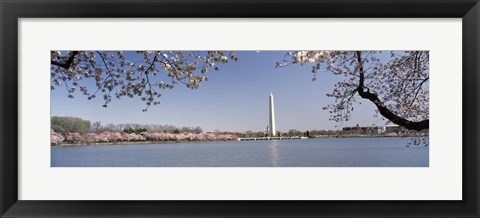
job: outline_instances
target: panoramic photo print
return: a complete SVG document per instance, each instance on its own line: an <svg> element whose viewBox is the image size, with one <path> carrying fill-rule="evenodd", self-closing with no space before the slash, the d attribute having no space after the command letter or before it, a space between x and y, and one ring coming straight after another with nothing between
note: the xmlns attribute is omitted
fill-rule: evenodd
<svg viewBox="0 0 480 218"><path fill-rule="evenodd" d="M51 51L51 122L50 131L51 167L429 167L429 51L367 51L312 51L97 51Z"/></svg>

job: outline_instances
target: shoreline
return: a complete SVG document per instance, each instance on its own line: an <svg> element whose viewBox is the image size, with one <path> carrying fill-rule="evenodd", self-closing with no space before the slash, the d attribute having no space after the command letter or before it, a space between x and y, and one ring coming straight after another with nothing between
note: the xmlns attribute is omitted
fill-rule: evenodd
<svg viewBox="0 0 480 218"><path fill-rule="evenodd" d="M322 136L310 137L313 138L380 138L385 137L383 138L395 137L399 137L403 138L408 137L427 137L430 135L335 135L333 136Z"/></svg>
<svg viewBox="0 0 480 218"><path fill-rule="evenodd" d="M51 143L51 147L72 147L91 146L95 146L102 145L100 146L119 145L131 145L152 144L168 144L187 143L191 143L210 142L231 141L237 141L235 140L212 140L194 141L190 141L186 140L182 141L175 141L171 140L169 141L127 141L107 142L102 142L82 143L61 143L57 145L52 145Z"/></svg>
<svg viewBox="0 0 480 218"><path fill-rule="evenodd" d="M81 143L61 143L57 145L51 144L51 147L69 147L92 146L98 146L121 145L132 145L153 144L167 144L190 143L213 142L218 142L225 141L223 142L234 141L238 140L213 140L191 141L186 140L176 141L171 140L169 141L129 141L107 142L103 142ZM402 138L409 137L428 137L429 135L418 136L412 135L396 135L398 136L390 135L335 135L331 136L322 136L312 137L307 139L313 139L336 138L379 138L386 137L384 138L394 137L398 137Z"/></svg>

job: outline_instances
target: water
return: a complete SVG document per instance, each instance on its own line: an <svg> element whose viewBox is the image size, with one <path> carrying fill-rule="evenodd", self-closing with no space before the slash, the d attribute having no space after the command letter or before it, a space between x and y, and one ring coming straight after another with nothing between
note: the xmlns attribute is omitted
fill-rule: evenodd
<svg viewBox="0 0 480 218"><path fill-rule="evenodd" d="M51 167L58 167L429 167L429 148L424 146L406 146L412 138L325 138L320 139L269 141L258 141L198 142L163 144L101 145L70 147L51 147Z"/></svg>

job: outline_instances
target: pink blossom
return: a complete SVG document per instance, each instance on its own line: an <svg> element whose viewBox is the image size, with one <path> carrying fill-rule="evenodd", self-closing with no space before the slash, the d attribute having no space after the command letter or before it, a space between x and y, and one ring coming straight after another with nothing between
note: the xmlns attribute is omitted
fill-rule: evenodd
<svg viewBox="0 0 480 218"><path fill-rule="evenodd" d="M67 133L65 136L65 141L72 143L85 142L85 138L79 133Z"/></svg>
<svg viewBox="0 0 480 218"><path fill-rule="evenodd" d="M121 142L126 141L130 142L141 141L193 141L230 140L234 140L238 138L238 136L230 134L224 134L204 133L206 132L199 133L195 133L185 132L178 134L167 133L149 132L145 132L141 134L130 133L120 132L113 132L107 131L100 133L88 133L84 134L76 133L67 133L63 135L55 132L54 130L51 130L51 143L55 145L63 142L74 143L88 143Z"/></svg>
<svg viewBox="0 0 480 218"><path fill-rule="evenodd" d="M64 141L65 138L60 134L55 132L52 128L51 130L51 143L56 145Z"/></svg>

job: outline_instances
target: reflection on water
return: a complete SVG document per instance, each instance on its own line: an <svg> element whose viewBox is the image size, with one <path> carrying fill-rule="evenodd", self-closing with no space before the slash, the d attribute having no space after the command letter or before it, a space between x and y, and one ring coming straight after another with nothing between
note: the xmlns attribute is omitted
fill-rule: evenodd
<svg viewBox="0 0 480 218"><path fill-rule="evenodd" d="M271 140L270 143L270 158L271 166L276 167L280 166L279 165L278 160L278 152L277 148L278 142L277 140Z"/></svg>
<svg viewBox="0 0 480 218"><path fill-rule="evenodd" d="M413 138L388 137L390 138L331 138L296 140L277 140L237 141L197 142L166 144L109 145L103 145L64 147L51 147L51 167L58 167L429 167L429 147L419 146L406 146Z"/></svg>

